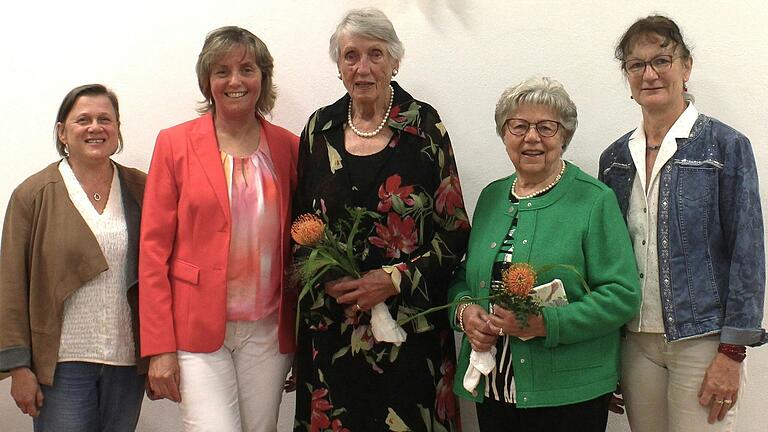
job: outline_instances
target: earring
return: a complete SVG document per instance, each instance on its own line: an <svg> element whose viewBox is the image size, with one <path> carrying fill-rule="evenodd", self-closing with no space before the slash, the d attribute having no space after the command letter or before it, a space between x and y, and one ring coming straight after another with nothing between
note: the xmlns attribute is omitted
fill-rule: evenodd
<svg viewBox="0 0 768 432"><path fill-rule="evenodd" d="M393 77L397 75L399 71L397 70L399 69L393 69L392 74Z"/></svg>
<svg viewBox="0 0 768 432"><path fill-rule="evenodd" d="M337 77L340 81L342 78L340 71L337 75Z"/></svg>
<svg viewBox="0 0 768 432"><path fill-rule="evenodd" d="M630 97L630 99L634 100L634 98L631 94Z"/></svg>
<svg viewBox="0 0 768 432"><path fill-rule="evenodd" d="M688 92L688 89L687 84L684 80L683 86L683 90L684 92Z"/></svg>

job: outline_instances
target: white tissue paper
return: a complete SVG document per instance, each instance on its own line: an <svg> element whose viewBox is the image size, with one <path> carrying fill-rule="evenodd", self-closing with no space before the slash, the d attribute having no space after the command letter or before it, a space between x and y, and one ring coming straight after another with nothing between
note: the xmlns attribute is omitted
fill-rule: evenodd
<svg viewBox="0 0 768 432"><path fill-rule="evenodd" d="M495 369L496 365L495 354L496 356L496 348L494 345L490 351L482 352L478 352L472 349L470 356L469 365L463 379L463 385L465 389L473 394L480 380L481 376L487 376L491 371Z"/></svg>
<svg viewBox="0 0 768 432"><path fill-rule="evenodd" d="M387 342L392 343L398 346L406 340L407 334L397 323L392 317L386 305L382 302L375 305L371 311L371 328L374 338L379 342Z"/></svg>

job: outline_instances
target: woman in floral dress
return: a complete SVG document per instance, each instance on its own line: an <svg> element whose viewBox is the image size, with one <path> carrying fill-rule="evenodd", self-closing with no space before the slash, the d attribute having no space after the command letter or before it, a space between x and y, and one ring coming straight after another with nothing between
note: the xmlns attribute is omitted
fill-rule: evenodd
<svg viewBox="0 0 768 432"><path fill-rule="evenodd" d="M326 219L331 226L350 216L347 207L363 207L378 216L365 219L360 231L366 250L359 258L362 278L331 276L300 301L298 373L295 431L451 431L460 429L457 403L451 391L455 365L454 340L443 314L429 315L406 323L407 340L399 345L374 340L370 324L370 309L383 301L393 318L405 318L434 306L445 304L449 278L465 251L469 227L449 137L436 111L428 104L416 100L391 79L396 74L404 49L387 17L375 8L348 11L330 40L330 53L348 93L336 102L313 113L301 135L299 158L299 182L294 204L294 215L312 213ZM307 255L300 248L296 255Z"/></svg>

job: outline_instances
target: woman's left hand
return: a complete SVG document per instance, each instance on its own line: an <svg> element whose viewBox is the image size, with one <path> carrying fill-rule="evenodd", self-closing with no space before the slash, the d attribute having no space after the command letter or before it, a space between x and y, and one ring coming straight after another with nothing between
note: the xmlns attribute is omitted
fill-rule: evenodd
<svg viewBox="0 0 768 432"><path fill-rule="evenodd" d="M712 424L716 421L723 420L729 409L736 404L740 382L740 370L741 364L733 360L721 353L717 353L710 364L707 370L699 392L699 402L701 406L709 407L708 423Z"/></svg>
<svg viewBox="0 0 768 432"><path fill-rule="evenodd" d="M377 304L398 293L393 284L390 275L381 269L377 269L364 273L363 278L339 282L335 287L340 291L346 292L336 299L339 304L350 304L346 311L348 316L353 316L359 312L369 310Z"/></svg>
<svg viewBox="0 0 768 432"><path fill-rule="evenodd" d="M498 332L500 335L504 334L521 338L546 337L546 328L543 316L530 314L528 316L528 327L521 327L514 313L498 305L494 305L493 309L493 313L490 317L490 322L491 328Z"/></svg>

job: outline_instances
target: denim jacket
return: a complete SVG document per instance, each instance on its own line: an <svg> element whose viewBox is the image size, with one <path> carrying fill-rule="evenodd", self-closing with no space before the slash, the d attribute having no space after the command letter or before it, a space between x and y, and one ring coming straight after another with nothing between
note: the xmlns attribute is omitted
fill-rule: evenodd
<svg viewBox="0 0 768 432"><path fill-rule="evenodd" d="M756 164L749 140L739 132L717 120L700 114L687 139L677 139L678 148L675 154L661 169L658 209L658 238L659 282L666 338L669 342L718 332L722 343L757 346L767 342L765 330L761 328L765 285L765 262L763 225ZM598 178L612 188L617 196L621 210L626 220L632 185L636 170L629 148L630 131L612 144L601 154Z"/></svg>

